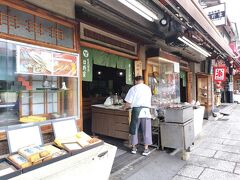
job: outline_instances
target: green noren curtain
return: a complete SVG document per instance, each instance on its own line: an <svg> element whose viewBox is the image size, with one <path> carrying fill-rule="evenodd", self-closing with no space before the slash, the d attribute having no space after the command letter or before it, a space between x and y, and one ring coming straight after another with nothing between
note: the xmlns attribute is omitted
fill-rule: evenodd
<svg viewBox="0 0 240 180"><path fill-rule="evenodd" d="M92 74L93 62L92 49L83 47L81 48L82 62L82 80L85 81L91 82L92 80Z"/></svg>
<svg viewBox="0 0 240 180"><path fill-rule="evenodd" d="M87 61L91 66L91 79L89 74L90 72L86 74L83 70L84 75L86 75L90 78L83 77L83 81L92 81L92 64L94 64L107 67L116 68L126 70L126 84L133 84L132 75L133 64L131 60L116 55L110 54L97 50L83 47L82 49L83 63L82 63L83 65L82 69L84 70L86 69L84 66L86 62L86 59L89 61ZM83 52L84 50L88 52L88 58L84 57L84 53ZM85 55L86 57L86 52Z"/></svg>

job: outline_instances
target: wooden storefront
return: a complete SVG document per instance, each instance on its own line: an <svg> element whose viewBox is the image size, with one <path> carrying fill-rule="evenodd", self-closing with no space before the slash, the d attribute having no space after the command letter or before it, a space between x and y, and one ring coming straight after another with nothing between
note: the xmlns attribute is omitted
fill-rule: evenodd
<svg viewBox="0 0 240 180"><path fill-rule="evenodd" d="M80 42L81 54L83 65L82 64L83 88L83 122L84 130L90 133L94 133L122 139L128 139L128 121L129 123L128 111L120 110L121 106L117 106L105 107L103 104L108 96L100 94L90 94L85 92L89 89L87 85L91 85L96 84L97 79L94 79L94 74L96 74L96 64L99 67L103 67L107 69L111 69L114 71L123 70L125 73L125 85L131 86L133 83L133 74L135 63L133 62L138 62L138 44L121 36L117 35L117 33L113 32L109 29L105 29L97 26L90 23L85 23L80 22ZM143 70L139 64L137 69L138 73ZM104 89L109 89L109 82L107 82ZM95 107L96 103L97 104L102 107ZM112 77L113 81L118 81ZM115 122L118 120L124 122ZM115 93L113 90L112 92L114 95ZM119 117L116 120L115 117ZM130 67L132 69L127 69ZM118 92L122 91L120 89Z"/></svg>
<svg viewBox="0 0 240 180"><path fill-rule="evenodd" d="M74 20L62 17L59 16L47 11L25 2L25 1L4 0L0 2L0 37L3 42L9 44L5 47L9 48L11 44L21 47L25 47L49 52L62 53L66 53L67 55L74 54L78 57L79 51L79 45L77 39L79 39L78 23ZM38 101L33 97L40 93L40 92L36 92L31 88L37 84L41 86L41 82L36 82L39 80L33 80L34 72L29 77L29 79L24 79L21 75L17 75L11 78L16 80L14 81L19 81L19 86L23 87L24 82L24 91L12 87L11 91L17 91L19 95L18 101L19 105L19 118L34 115L34 111L40 108L36 107L38 103L42 105L42 113L36 112L38 115L49 118L51 113L49 102L50 95L48 90L41 90L41 97L43 98L38 97ZM73 106L72 102L75 101L74 108L68 108L64 116L76 116L78 120L77 123L80 129L82 129L82 121L81 88L81 77L76 77L78 80L72 78L66 79L59 76L56 80L52 80L51 76L48 76L48 80L50 79L54 84L55 89L62 87L62 82L66 81L69 90L71 90L74 83L78 84L77 91L72 92L68 91L66 98L64 97L62 93L56 93L56 102L54 106L57 113L64 114L64 106L69 107ZM51 139L51 135L52 129L51 125L43 125L41 128L42 132L46 134L46 139ZM23 103L26 93L29 98L26 106L28 106L27 110L28 114L24 115ZM5 141L2 141L0 147L0 154L4 154L7 153ZM4 124L2 124L0 136L0 140L5 140L6 136ZM80 69L81 65L78 61L75 68ZM13 50L14 54L19 50ZM3 51L2 46L0 51ZM77 100L74 100L76 95Z"/></svg>

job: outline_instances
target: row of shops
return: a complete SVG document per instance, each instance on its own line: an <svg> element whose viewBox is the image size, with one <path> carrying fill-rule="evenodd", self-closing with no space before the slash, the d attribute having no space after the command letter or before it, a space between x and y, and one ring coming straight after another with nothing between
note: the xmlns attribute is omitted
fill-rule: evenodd
<svg viewBox="0 0 240 180"><path fill-rule="evenodd" d="M140 75L144 77L145 83L151 87L153 96L152 103L155 107L162 109L180 103L198 101L201 106L205 106L205 118L209 117L219 100L220 90L224 84L214 83L213 72L214 66L219 67L225 66L229 75L229 82L233 82L231 72L234 65L234 55L229 46L224 42L214 26L201 11L194 1L152 1L144 5L157 15L156 19L146 19L130 9L119 1L111 1L99 0L89 1L79 0L66 3L62 1L56 1L59 6L59 10L47 3L42 3L35 1L21 1L5 0L0 2L0 131L0 154L7 154L6 137L7 129L29 121L37 123L40 127L45 143L50 142L53 137L53 129L48 120L54 121L60 118L76 118L78 128L90 134L94 133L122 139L128 140L129 113L120 109L127 91L133 84L134 76ZM231 99L233 90L231 83L227 83L228 88L224 97ZM103 104L109 96L112 100L111 107L107 108ZM235 75L234 84L234 90L239 90L239 79ZM65 4L67 9L66 14L61 9Z"/></svg>

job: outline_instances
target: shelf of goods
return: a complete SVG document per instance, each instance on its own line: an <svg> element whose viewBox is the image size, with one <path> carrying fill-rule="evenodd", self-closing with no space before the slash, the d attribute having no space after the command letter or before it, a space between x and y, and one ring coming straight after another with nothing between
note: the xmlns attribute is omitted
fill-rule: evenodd
<svg viewBox="0 0 240 180"><path fill-rule="evenodd" d="M204 118L208 118L211 114L213 101L213 95L212 76L208 74L201 73L197 73L196 75L197 83L197 101L199 101L202 106L205 106L205 111Z"/></svg>
<svg viewBox="0 0 240 180"><path fill-rule="evenodd" d="M7 136L9 147L9 156L0 160L0 179L7 179L12 178L16 180L37 179L65 179L69 178L74 179L108 179L110 174L117 148L109 144L105 143L101 140L94 137L91 137L82 131L78 132L75 118L71 118L52 122L55 139L53 143L47 144L44 145L40 128L38 125L34 124L17 125L8 129L7 130ZM4 169L1 169L4 163ZM93 169L95 173L92 173Z"/></svg>

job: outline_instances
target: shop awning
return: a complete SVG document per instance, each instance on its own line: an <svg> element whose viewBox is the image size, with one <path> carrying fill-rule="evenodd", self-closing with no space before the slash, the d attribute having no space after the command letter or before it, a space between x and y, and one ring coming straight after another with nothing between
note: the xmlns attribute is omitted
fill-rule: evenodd
<svg viewBox="0 0 240 180"><path fill-rule="evenodd" d="M227 55L233 58L235 56L228 44L223 38L213 23L208 17L202 10L202 9L198 3L198 1L195 2L194 0L176 0L181 7L199 24L213 39L217 45L218 47L222 47L220 48L225 51L226 55Z"/></svg>

